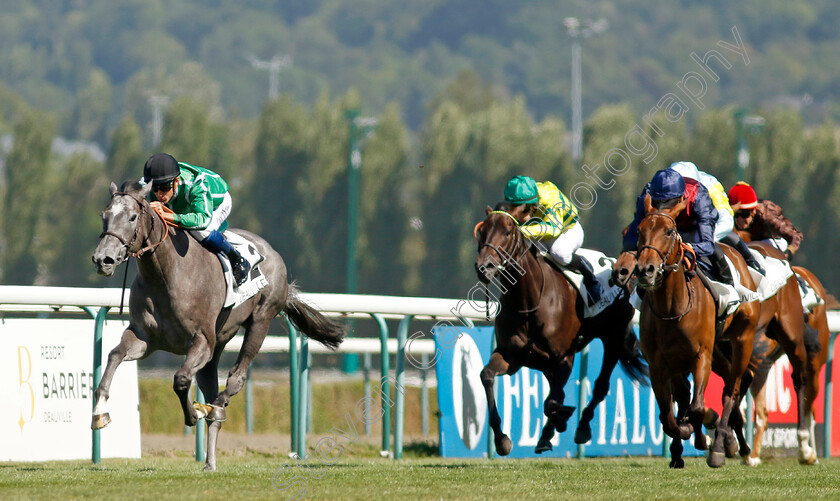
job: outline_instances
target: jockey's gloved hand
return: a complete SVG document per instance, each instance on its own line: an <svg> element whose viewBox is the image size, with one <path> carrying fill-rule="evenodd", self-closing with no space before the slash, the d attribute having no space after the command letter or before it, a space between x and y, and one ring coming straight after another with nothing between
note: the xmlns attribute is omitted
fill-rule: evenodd
<svg viewBox="0 0 840 501"><path fill-rule="evenodd" d="M785 256L789 262L790 260L791 262L794 253L789 249L787 249L784 252Z"/></svg>

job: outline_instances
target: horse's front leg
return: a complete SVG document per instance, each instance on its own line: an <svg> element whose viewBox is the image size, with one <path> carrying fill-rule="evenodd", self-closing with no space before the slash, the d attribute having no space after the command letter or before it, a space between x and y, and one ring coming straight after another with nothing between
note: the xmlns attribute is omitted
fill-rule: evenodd
<svg viewBox="0 0 840 501"><path fill-rule="evenodd" d="M123 333L120 344L109 353L107 365L99 385L95 392L96 403L94 408L91 428L95 430L103 428L111 422L110 416L107 410L110 386L117 367L124 361L130 361L139 359L154 350L150 350L147 341L139 339L130 325Z"/></svg>
<svg viewBox="0 0 840 501"><path fill-rule="evenodd" d="M213 352L206 337L200 333L195 336L192 346L189 349L184 363L174 376L173 389L178 396L184 413L185 423L188 426L195 426L198 420L206 415L207 411L198 404L193 405L189 400L189 392L192 380L196 373L210 361ZM196 408L202 408L201 412Z"/></svg>
<svg viewBox="0 0 840 501"><path fill-rule="evenodd" d="M604 355L601 370L594 383L591 400L582 412L574 438L575 443L580 444L584 444L591 440L592 435L590 423L594 417L595 409L606 397L608 393L611 375L619 359L619 351L621 347L610 346L604 345Z"/></svg>
<svg viewBox="0 0 840 501"><path fill-rule="evenodd" d="M494 434L494 440L497 453L502 456L508 455L512 448L512 441L503 432L501 428L501 419L498 413L493 388L495 377L502 374L514 374L519 368L511 365L497 349L491 355L489 362L483 369L480 374L480 378L485 390L489 413L489 423Z"/></svg>
<svg viewBox="0 0 840 501"><path fill-rule="evenodd" d="M550 362L551 369L543 372L549 383L549 393L544 402L544 413L547 419L534 452L539 454L553 449L551 442L554 436L555 431L561 433L566 430L568 420L573 414L576 407L563 405L565 394L563 389L571 373L573 357L568 358L558 363Z"/></svg>
<svg viewBox="0 0 840 501"><path fill-rule="evenodd" d="M663 432L674 440L671 445L671 460L668 467L680 469L684 468L685 464L682 455L682 446L680 441L688 437L683 432L677 423L674 411L671 383L669 376L655 364L650 364L649 369L651 388L656 398L660 415L660 421L663 426ZM674 443L678 443L675 447Z"/></svg>

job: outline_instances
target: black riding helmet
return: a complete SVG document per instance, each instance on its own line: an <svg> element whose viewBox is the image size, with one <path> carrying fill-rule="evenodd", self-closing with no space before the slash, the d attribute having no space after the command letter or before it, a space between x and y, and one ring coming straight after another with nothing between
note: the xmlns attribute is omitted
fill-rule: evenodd
<svg viewBox="0 0 840 501"><path fill-rule="evenodd" d="M156 185L171 181L180 175L180 168L175 158L169 154L163 153L159 153L150 157L146 162L144 166L143 178L146 183L151 182Z"/></svg>

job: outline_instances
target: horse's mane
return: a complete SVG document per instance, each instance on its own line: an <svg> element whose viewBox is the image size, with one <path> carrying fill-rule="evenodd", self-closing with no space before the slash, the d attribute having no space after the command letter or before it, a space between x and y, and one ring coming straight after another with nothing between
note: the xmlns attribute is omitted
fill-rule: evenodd
<svg viewBox="0 0 840 501"><path fill-rule="evenodd" d="M133 180L129 179L129 180L124 181L120 187L119 191L123 193L129 193L139 191L142 187L138 180Z"/></svg>
<svg viewBox="0 0 840 501"><path fill-rule="evenodd" d="M494 210L498 211L502 211L509 212L518 206L505 201L501 201L496 204Z"/></svg>

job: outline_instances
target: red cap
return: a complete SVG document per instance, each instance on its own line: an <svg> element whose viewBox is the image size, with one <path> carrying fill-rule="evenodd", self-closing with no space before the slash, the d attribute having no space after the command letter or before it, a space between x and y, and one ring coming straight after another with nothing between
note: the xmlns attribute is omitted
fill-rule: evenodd
<svg viewBox="0 0 840 501"><path fill-rule="evenodd" d="M733 209L733 210L746 209L751 209L757 207L758 203L757 195L751 186L744 182L738 182L729 190L728 194L729 202Z"/></svg>

